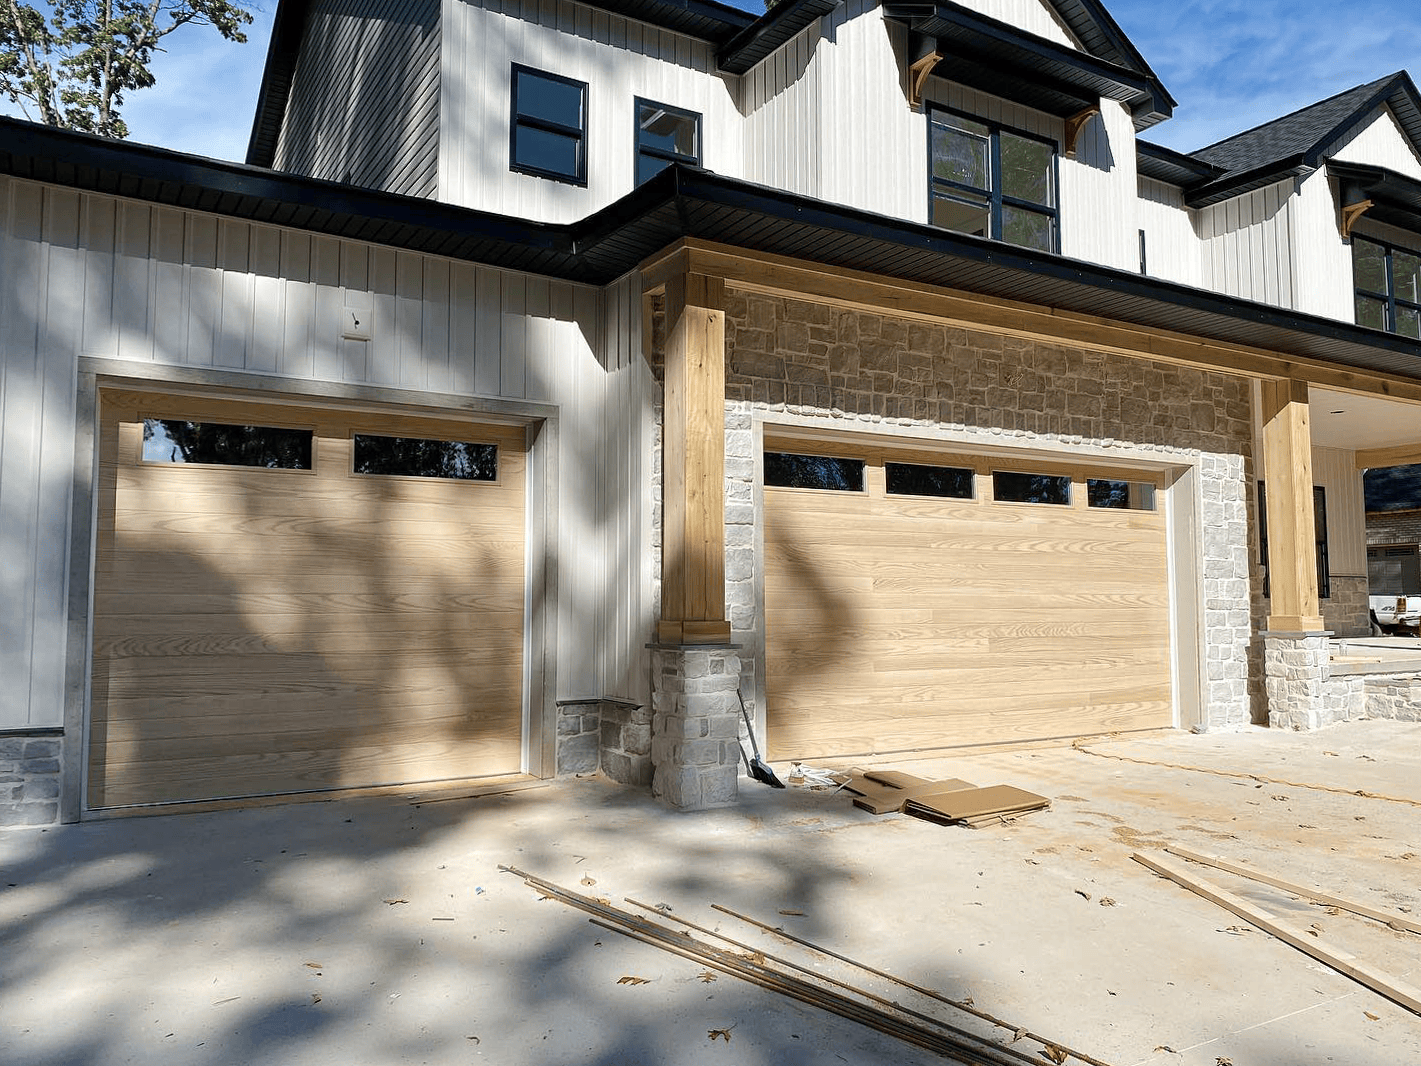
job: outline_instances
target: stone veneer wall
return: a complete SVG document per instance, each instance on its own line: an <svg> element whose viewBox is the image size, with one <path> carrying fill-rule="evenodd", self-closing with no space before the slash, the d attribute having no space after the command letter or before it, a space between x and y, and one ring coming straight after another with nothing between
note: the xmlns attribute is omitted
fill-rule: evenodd
<svg viewBox="0 0 1421 1066"><path fill-rule="evenodd" d="M1164 461L1197 462L1200 475L1207 668L1205 719L1214 726L1247 724L1252 716L1251 677L1261 683L1261 660L1251 646L1251 634L1260 616L1252 601L1249 485L1252 481L1250 392L1246 381L1235 377L994 334L732 290L727 293L726 455L727 605L736 642L761 647L755 599L754 412L785 413L816 418L837 428L882 432L886 425L954 431L954 447L1013 446L1026 449L1052 442L1088 447L1094 455L1145 451ZM743 679L748 698L758 664L745 654Z"/></svg>
<svg viewBox="0 0 1421 1066"><path fill-rule="evenodd" d="M61 739L47 732L39 735L0 735L0 827L27 827L52 825L60 820L59 806L61 755Z"/></svg>
<svg viewBox="0 0 1421 1066"><path fill-rule="evenodd" d="M1369 636L1370 630L1368 596L1368 580L1364 577L1347 577L1331 576L1330 581L1330 597L1319 602L1326 629L1339 637Z"/></svg>

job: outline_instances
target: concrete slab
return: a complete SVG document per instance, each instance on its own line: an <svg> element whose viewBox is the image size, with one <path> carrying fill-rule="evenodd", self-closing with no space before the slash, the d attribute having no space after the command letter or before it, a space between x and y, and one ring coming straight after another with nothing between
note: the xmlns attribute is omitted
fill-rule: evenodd
<svg viewBox="0 0 1421 1066"><path fill-rule="evenodd" d="M397 1063L794 1064L943 1061L937 1057L723 976L705 982L701 966L602 930L496 868L506 862L591 894L642 899L809 964L811 957L709 909L718 901L1062 1041L1114 1065L1384 1066L1421 1061L1421 1019L1129 860L1131 852L1172 842L1221 854L1385 908L1421 912L1421 724L1361 721L1308 735L1255 731L1096 742L1085 747L894 763L921 775L1015 784L1053 797L1054 807L1003 828L974 831L855 811L843 794L744 786L738 808L678 816L602 779L575 780L499 797L413 805L396 799L352 800L0 833L0 1061L37 1066L107 1066L111 1063L388 1066ZM1200 871L1411 983L1421 983L1421 937L1297 901L1265 885ZM818 960L827 971L907 1003L904 991Z"/></svg>

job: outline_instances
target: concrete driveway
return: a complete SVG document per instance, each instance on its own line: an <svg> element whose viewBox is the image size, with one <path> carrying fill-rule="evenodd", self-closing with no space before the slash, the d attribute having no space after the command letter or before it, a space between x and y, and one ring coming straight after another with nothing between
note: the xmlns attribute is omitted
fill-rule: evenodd
<svg viewBox="0 0 1421 1066"><path fill-rule="evenodd" d="M375 798L0 833L0 1062L18 1066L404 1064L804 1064L942 1062L941 1058L723 975L706 981L702 966L603 930L496 868L508 863L589 894L644 900L917 1007L927 1005L891 985L793 948L709 909L717 901L976 1006L1116 1066L1385 1066L1421 1062L1421 1019L1130 860L1132 852L1173 843L1228 856L1372 905L1421 916L1421 723L1356 722L1308 735L1266 732L1170 736L1069 748L893 764L926 775L1020 785L1052 797L1053 807L1007 826L976 831L854 811L843 794L743 785L744 803L732 811L677 816L600 779L572 780L507 795L430 803ZM1421 983L1421 936L1313 905L1255 883L1197 870L1408 983Z"/></svg>

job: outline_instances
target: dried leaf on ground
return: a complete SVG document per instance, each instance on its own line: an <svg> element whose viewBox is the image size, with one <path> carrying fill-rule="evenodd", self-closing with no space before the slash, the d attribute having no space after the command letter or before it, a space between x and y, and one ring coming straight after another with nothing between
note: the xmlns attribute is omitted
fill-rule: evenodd
<svg viewBox="0 0 1421 1066"><path fill-rule="evenodd" d="M323 1000L319 993L312 993L312 1003L315 1004L319 1003Z"/></svg>
<svg viewBox="0 0 1421 1066"><path fill-rule="evenodd" d="M1026 1036L1028 1031L1024 1028L1020 1028L1015 1030L1010 1043L1014 1043Z"/></svg>
<svg viewBox="0 0 1421 1066"><path fill-rule="evenodd" d="M699 980L704 983L710 983L717 980L717 975L715 972L708 970L703 970L697 975Z"/></svg>
<svg viewBox="0 0 1421 1066"><path fill-rule="evenodd" d="M1061 1064L1065 1063L1068 1057L1068 1053L1062 1048L1053 1044L1048 1043L1039 1053L1049 1061L1055 1064Z"/></svg>
<svg viewBox="0 0 1421 1066"><path fill-rule="evenodd" d="M626 975L619 978L617 982L620 985L641 985L650 983L648 979L642 977Z"/></svg>
<svg viewBox="0 0 1421 1066"><path fill-rule="evenodd" d="M791 909L782 909L777 912L781 915L790 916L806 916L805 912Z"/></svg>
<svg viewBox="0 0 1421 1066"><path fill-rule="evenodd" d="M1107 897L1102 897L1099 901L1099 905L1103 907L1112 907L1116 906L1116 902L1113 898Z"/></svg>
<svg viewBox="0 0 1421 1066"><path fill-rule="evenodd" d="M1364 1010L1363 1012L1365 1017L1373 1021L1380 1020L1380 1016Z"/></svg>
<svg viewBox="0 0 1421 1066"><path fill-rule="evenodd" d="M724 1039L727 1043L731 1040L730 1033L734 1026L722 1029L712 1029L708 1030L708 1037L712 1042L717 1039Z"/></svg>
<svg viewBox="0 0 1421 1066"><path fill-rule="evenodd" d="M1090 901L1092 899L1091 895L1087 892L1083 890L1079 889L1075 889L1074 893L1082 897L1087 901Z"/></svg>
<svg viewBox="0 0 1421 1066"><path fill-rule="evenodd" d="M1180 1054L1172 1048L1166 1045L1159 1045L1152 1049L1156 1052L1162 1051L1171 1054Z"/></svg>
<svg viewBox="0 0 1421 1066"><path fill-rule="evenodd" d="M381 901L388 905L406 904L410 902L407 899L401 898L387 898Z"/></svg>
<svg viewBox="0 0 1421 1066"><path fill-rule="evenodd" d="M1330 915L1339 915L1342 913L1341 909L1335 906L1328 906L1324 912Z"/></svg>
<svg viewBox="0 0 1421 1066"><path fill-rule="evenodd" d="M304 965L309 968L319 970L324 968L322 964L318 962L308 962Z"/></svg>
<svg viewBox="0 0 1421 1066"><path fill-rule="evenodd" d="M1219 1056L1221 1057L1216 1057L1216 1066L1233 1066L1232 1060L1226 1057Z"/></svg>

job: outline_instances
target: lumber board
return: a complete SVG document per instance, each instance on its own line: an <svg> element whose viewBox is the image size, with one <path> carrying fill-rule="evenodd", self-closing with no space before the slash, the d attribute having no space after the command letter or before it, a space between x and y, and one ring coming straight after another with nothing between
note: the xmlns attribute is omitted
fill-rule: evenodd
<svg viewBox="0 0 1421 1066"><path fill-rule="evenodd" d="M1421 990L1369 964L1347 957L1347 953L1307 934L1302 928L1274 917L1246 900L1209 881L1195 877L1183 866L1161 857L1149 856L1137 852L1132 857L1140 863L1202 897L1222 907L1306 954L1417 1014L1421 1014Z"/></svg>
<svg viewBox="0 0 1421 1066"><path fill-rule="evenodd" d="M1049 805L1049 798L1009 785L998 785L980 788L958 789L916 795L909 800L909 805L952 820L967 820L1006 813L1040 809Z"/></svg>
<svg viewBox="0 0 1421 1066"><path fill-rule="evenodd" d="M1272 886L1321 904L1332 906L1384 922L1393 928L1421 934L1421 924L1400 914L1371 907L1358 902L1329 894L1316 887L1311 887L1288 881L1243 864L1231 862L1219 856L1209 855L1176 846L1168 846L1165 850L1175 855Z"/></svg>

